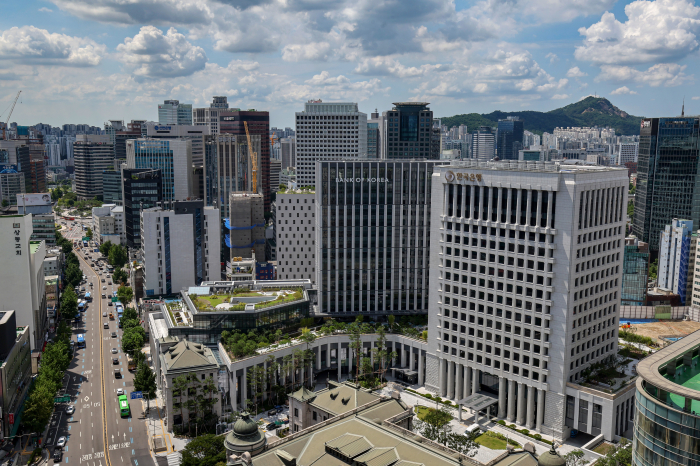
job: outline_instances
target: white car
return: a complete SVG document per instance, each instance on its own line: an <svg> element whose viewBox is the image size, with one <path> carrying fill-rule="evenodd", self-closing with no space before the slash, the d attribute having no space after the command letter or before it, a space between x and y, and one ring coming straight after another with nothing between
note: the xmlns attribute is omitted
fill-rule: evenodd
<svg viewBox="0 0 700 466"><path fill-rule="evenodd" d="M56 444L57 447L62 448L66 445L67 439L65 436L61 436L58 440Z"/></svg>
<svg viewBox="0 0 700 466"><path fill-rule="evenodd" d="M118 388L117 391L117 395L119 396L124 395L124 390L122 388Z"/></svg>

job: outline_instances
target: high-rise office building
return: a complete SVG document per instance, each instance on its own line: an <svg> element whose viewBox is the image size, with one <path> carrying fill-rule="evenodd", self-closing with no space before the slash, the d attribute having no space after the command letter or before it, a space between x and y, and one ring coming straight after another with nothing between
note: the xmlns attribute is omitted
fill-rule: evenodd
<svg viewBox="0 0 700 466"><path fill-rule="evenodd" d="M183 289L207 281L221 279L220 251L220 220L218 210L212 207L205 207L203 201L176 201L172 203L172 209L164 210L159 206L141 211L141 256L143 260L145 295L149 296L176 293Z"/></svg>
<svg viewBox="0 0 700 466"><path fill-rule="evenodd" d="M380 142L386 146L386 159L395 159L423 158L430 160L440 160L439 127L437 135L438 140L436 145L433 132L433 112L428 108L429 102L399 102L394 104L394 109L382 113L386 123L385 138Z"/></svg>
<svg viewBox="0 0 700 466"><path fill-rule="evenodd" d="M648 244L640 241L636 237L632 236L625 239L624 259L623 264L621 294L621 306L644 306L646 303L648 280L649 256L649 249Z"/></svg>
<svg viewBox="0 0 700 466"><path fill-rule="evenodd" d="M74 145L75 183L77 196L79 200L90 200L95 198L102 199L103 193L103 172L113 167L114 161L114 148L108 141L108 136L96 135L77 135Z"/></svg>
<svg viewBox="0 0 700 466"><path fill-rule="evenodd" d="M163 202L184 201L192 197L193 191L192 148L192 141L179 139L173 140L143 139L127 141L127 168L134 169L161 169Z"/></svg>
<svg viewBox="0 0 700 466"><path fill-rule="evenodd" d="M563 441L573 429L612 440L620 406L631 402L632 392L610 399L609 393L576 385L594 363L606 363L617 357L619 314L628 181L626 169L569 165L544 162L483 162L473 160L435 167L432 182L430 240L431 249L428 354L426 358L426 388L448 399L460 400L482 390L493 394L498 417ZM585 411L585 417L579 414L575 423L575 411Z"/></svg>
<svg viewBox="0 0 700 466"><path fill-rule="evenodd" d="M700 156L700 117L675 117L643 119L641 124L637 173L637 187L634 206L633 233L642 241L649 243L653 259L658 255L660 233L675 218L682 218L692 220L694 225L700 225L700 190L698 186L700 165L697 161Z"/></svg>
<svg viewBox="0 0 700 466"><path fill-rule="evenodd" d="M501 119L498 121L497 132L498 141L497 142L497 155L500 160L518 160L518 153L523 148L524 122L517 117L508 116L507 119Z"/></svg>
<svg viewBox="0 0 700 466"><path fill-rule="evenodd" d="M204 186L203 186L205 205L217 207L223 218L229 218L229 197L232 192L260 192L262 188L262 179L258 170L257 185L254 189L252 185L252 165L246 136L227 134L222 134L206 137L204 150L205 158L203 177ZM262 138L258 135L251 135L252 151L258 154L258 167L260 167L261 155L260 144Z"/></svg>
<svg viewBox="0 0 700 466"><path fill-rule="evenodd" d="M380 161L360 160L340 162L320 162L316 185L316 242L317 282L319 289L319 307L322 313L333 315L381 315L413 313L428 313L428 283L430 247L430 226L431 182L433 170L438 161L414 161L390 160ZM296 239L283 237L278 230L277 252L278 260L282 247L295 247ZM279 209L276 217L281 221Z"/></svg>
<svg viewBox="0 0 700 466"><path fill-rule="evenodd" d="M472 142L471 147L472 153L471 158L481 161L487 161L494 158L495 152L496 135L491 127L484 126L480 127L472 133Z"/></svg>
<svg viewBox="0 0 700 466"><path fill-rule="evenodd" d="M192 125L192 117L193 113L191 104L182 104L177 100L165 100L163 104L158 104L158 121L159 125Z"/></svg>
<svg viewBox="0 0 700 466"><path fill-rule="evenodd" d="M316 161L347 160L366 157L367 149L367 114L359 112L357 103L337 102L323 102L319 100L310 100L305 105L304 111L296 113L296 175L298 187L314 186L316 179Z"/></svg>
<svg viewBox="0 0 700 466"><path fill-rule="evenodd" d="M276 195L276 242L277 278L281 280L288 279L308 279L315 283L317 263L316 256L316 216L315 191L296 191L290 189Z"/></svg>
<svg viewBox="0 0 700 466"><path fill-rule="evenodd" d="M188 139L192 141L192 162L194 167L204 167L204 137L209 135L209 128L201 126L195 126L190 124L166 125L159 124L159 125L150 124L146 126L146 137L156 139L166 139L170 140L177 139Z"/></svg>
<svg viewBox="0 0 700 466"><path fill-rule="evenodd" d="M666 225L665 229L661 233L659 243L658 270L658 287L667 290L679 295L682 304L686 304L688 273L693 274L694 264L689 261L691 249L694 253L695 245L693 241L693 224L692 220L674 219L670 225Z"/></svg>
<svg viewBox="0 0 700 466"><path fill-rule="evenodd" d="M134 169L124 168L121 170L122 180L122 195L124 210L124 229L126 244L130 249L140 249L141 244L140 231L140 214L141 210L154 207L163 201L162 178L160 169Z"/></svg>
<svg viewBox="0 0 700 466"><path fill-rule="evenodd" d="M264 196L264 208L266 212L270 210L269 162L270 158L269 119L269 112L250 109L246 111L237 109L233 110L220 111L219 116L219 133L246 137L245 123L247 123L248 131L251 136L256 135L260 137L260 148L258 154L257 178L260 187L258 192Z"/></svg>

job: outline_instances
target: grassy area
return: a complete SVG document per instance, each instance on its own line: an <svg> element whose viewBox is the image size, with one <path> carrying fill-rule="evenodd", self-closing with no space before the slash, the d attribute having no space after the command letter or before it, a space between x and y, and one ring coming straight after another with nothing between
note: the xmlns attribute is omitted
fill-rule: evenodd
<svg viewBox="0 0 700 466"><path fill-rule="evenodd" d="M605 455L610 451L614 449L613 445L609 444L610 443L603 442L595 448L594 449L593 451L602 455Z"/></svg>

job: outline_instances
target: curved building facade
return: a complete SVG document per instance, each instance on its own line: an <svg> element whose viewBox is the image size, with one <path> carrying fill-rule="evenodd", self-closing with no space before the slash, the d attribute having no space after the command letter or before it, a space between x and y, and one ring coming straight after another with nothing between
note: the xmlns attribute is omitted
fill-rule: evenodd
<svg viewBox="0 0 700 466"><path fill-rule="evenodd" d="M658 465L671 466L679 465L694 466L700 465L700 364L700 330L646 358L638 366L638 372L640 376L637 381L636 402L633 448L633 466L654 466Z"/></svg>

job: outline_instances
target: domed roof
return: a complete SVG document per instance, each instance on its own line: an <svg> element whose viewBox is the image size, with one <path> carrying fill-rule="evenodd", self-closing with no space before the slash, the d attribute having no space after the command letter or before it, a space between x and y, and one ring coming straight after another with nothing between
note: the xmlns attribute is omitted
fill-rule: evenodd
<svg viewBox="0 0 700 466"><path fill-rule="evenodd" d="M541 454L538 458L538 466L565 466L566 462L554 449L554 444L548 452Z"/></svg>
<svg viewBox="0 0 700 466"><path fill-rule="evenodd" d="M234 424L233 429L234 434L238 437L247 437L256 434L258 431L258 426L256 422L251 419L248 412L243 412L239 418Z"/></svg>

